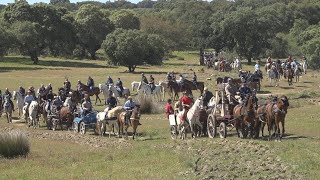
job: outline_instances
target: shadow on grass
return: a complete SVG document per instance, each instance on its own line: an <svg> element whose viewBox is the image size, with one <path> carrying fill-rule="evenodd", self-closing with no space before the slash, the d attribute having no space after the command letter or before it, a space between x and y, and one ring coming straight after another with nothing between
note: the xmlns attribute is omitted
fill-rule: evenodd
<svg viewBox="0 0 320 180"><path fill-rule="evenodd" d="M299 86L295 86L298 87L307 87L309 86L297 85Z"/></svg>
<svg viewBox="0 0 320 180"><path fill-rule="evenodd" d="M0 67L0 72L4 72L19 71L26 71L37 70L41 70L46 69L48 68L34 67ZM50 70L67 70L69 69L59 68L50 68Z"/></svg>
<svg viewBox="0 0 320 180"><path fill-rule="evenodd" d="M270 94L272 92L270 91L257 91L257 94Z"/></svg>
<svg viewBox="0 0 320 180"><path fill-rule="evenodd" d="M294 87L282 87L280 86L281 89L294 89Z"/></svg>
<svg viewBox="0 0 320 180"><path fill-rule="evenodd" d="M307 81L302 82L305 83L313 83L315 82Z"/></svg>
<svg viewBox="0 0 320 180"><path fill-rule="evenodd" d="M38 65L55 67L68 67L87 68L107 68L105 67L111 68L115 68L115 67L103 65L100 65L92 63L91 64L89 60L82 60L85 62L81 62L74 60L64 60L60 59L62 60L39 60L39 61ZM34 64L33 63L29 58L25 57L5 57L2 61L2 62L7 63L17 63L27 65L32 65ZM34 65L34 66L38 66L36 65Z"/></svg>

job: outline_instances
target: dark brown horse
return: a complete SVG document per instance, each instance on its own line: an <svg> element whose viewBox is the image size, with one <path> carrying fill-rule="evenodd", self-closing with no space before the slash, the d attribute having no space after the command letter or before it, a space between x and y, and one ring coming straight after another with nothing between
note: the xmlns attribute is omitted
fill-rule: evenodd
<svg viewBox="0 0 320 180"><path fill-rule="evenodd" d="M235 117L234 125L236 129L239 138L246 138L248 134L249 130L251 139L253 136L253 131L255 120L255 112L256 100L255 96L249 95L248 96L245 104L238 104L238 105L234 107L233 111L234 119ZM239 134L239 130L240 128L240 132Z"/></svg>
<svg viewBox="0 0 320 180"><path fill-rule="evenodd" d="M132 137L133 135L133 140L135 137L137 128L139 124L140 116L140 106L138 105L136 105L134 109L133 109L129 120L131 121L127 124L125 122L125 118L126 112L124 112L120 113L118 117L119 127L119 137L120 135L124 135L124 130L122 129L125 129L125 138L128 138L128 131L127 131L130 126L132 126L133 130ZM121 133L120 132L121 130Z"/></svg>
<svg viewBox="0 0 320 180"><path fill-rule="evenodd" d="M294 73L292 69L288 69L286 70L285 70L284 74L284 78L287 79L288 79L288 84L289 86L293 84L292 81L293 83L293 77L294 79L293 75L294 77Z"/></svg>
<svg viewBox="0 0 320 180"><path fill-rule="evenodd" d="M170 98L174 100L178 100L179 98L179 94L177 93L182 92L187 92L187 94L192 94L192 92L188 85L187 87L185 84L181 86L182 85L180 85L175 81L168 81L167 85L171 92L172 97Z"/></svg>
<svg viewBox="0 0 320 180"><path fill-rule="evenodd" d="M271 103L267 104L266 109L266 117L269 134L269 141L270 141L272 136L271 132L274 128L275 132L275 138L280 141L283 136L285 132L285 119L287 112L288 106L289 108L289 103L288 98L284 95L282 95L277 101L276 103ZM280 122L282 126L282 131L280 135L280 132Z"/></svg>
<svg viewBox="0 0 320 180"><path fill-rule="evenodd" d="M86 92L89 96L91 96L95 95L96 97L95 103L96 105L98 99L99 100L101 104L101 99L99 97L100 91L99 87L94 87L91 91L89 87L90 86L87 86L83 84L81 84L81 86L82 90Z"/></svg>
<svg viewBox="0 0 320 180"><path fill-rule="evenodd" d="M196 85L192 82L188 80L183 80L185 81L184 83L188 89L193 90L200 90L200 93L203 94L204 88L204 82L196 82Z"/></svg>

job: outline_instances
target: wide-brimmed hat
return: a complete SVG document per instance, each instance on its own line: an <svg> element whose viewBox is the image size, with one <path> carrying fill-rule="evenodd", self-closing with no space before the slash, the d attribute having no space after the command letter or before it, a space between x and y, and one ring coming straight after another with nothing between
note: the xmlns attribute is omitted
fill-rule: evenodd
<svg viewBox="0 0 320 180"><path fill-rule="evenodd" d="M204 87L204 91L207 91L208 89L208 87Z"/></svg>
<svg viewBox="0 0 320 180"><path fill-rule="evenodd" d="M131 96L127 96L129 97L127 98L132 100L132 97Z"/></svg>

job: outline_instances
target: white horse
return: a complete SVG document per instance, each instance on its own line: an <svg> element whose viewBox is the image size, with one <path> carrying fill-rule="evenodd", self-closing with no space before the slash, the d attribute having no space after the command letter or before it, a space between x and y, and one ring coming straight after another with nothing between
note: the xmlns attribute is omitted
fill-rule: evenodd
<svg viewBox="0 0 320 180"><path fill-rule="evenodd" d="M192 137L195 137L196 135L194 131L195 124L196 126L197 124L200 128L200 132L202 132L203 126L200 121L200 117L199 112L203 105L203 100L201 95L194 103L187 113L187 117L186 115L187 120L189 123L192 135ZM185 131L185 127L183 126L181 127L182 122L183 122L182 118L185 110L181 111L180 111L177 116L177 124L179 128L179 134L183 135L183 133L181 132Z"/></svg>
<svg viewBox="0 0 320 180"><path fill-rule="evenodd" d="M267 78L268 76L270 86L272 86L272 81L273 79L275 83L275 87L279 86L278 85L279 77L279 72L277 76L277 74L274 70L270 69L268 69L267 72Z"/></svg>
<svg viewBox="0 0 320 180"><path fill-rule="evenodd" d="M24 100L24 96L22 96L22 94L18 91L13 91L13 100L16 100L17 105L18 109L19 119L23 113Z"/></svg>
<svg viewBox="0 0 320 180"><path fill-rule="evenodd" d="M172 97L172 93L170 89L170 87L168 87L168 82L164 81L159 81L159 84L162 88L162 101L166 100L165 99L165 94L167 93L169 97Z"/></svg>
<svg viewBox="0 0 320 180"><path fill-rule="evenodd" d="M298 64L297 66L296 64L294 71L294 75L296 84L298 81L299 83L299 78L301 75L299 68Z"/></svg>
<svg viewBox="0 0 320 180"><path fill-rule="evenodd" d="M133 81L131 84L132 90L133 93L135 89L137 92L138 90L140 82L136 81Z"/></svg>
<svg viewBox="0 0 320 180"><path fill-rule="evenodd" d="M158 85L155 85L155 87L153 91L151 89L150 85L143 82L141 82L139 86L139 92L137 93L144 93L146 95L153 95L153 97L155 97L160 103L161 99L161 92L162 86Z"/></svg>
<svg viewBox="0 0 320 180"><path fill-rule="evenodd" d="M306 74L308 65L307 61L306 60L304 61L303 62L302 66L304 74Z"/></svg>
<svg viewBox="0 0 320 180"><path fill-rule="evenodd" d="M118 117L121 112L123 112L123 108L122 106L118 106L110 110L107 107L103 112L99 112L96 117L97 119L97 123L98 121L100 125L99 129L100 128L101 135L105 134L106 129L108 124L109 133L108 131L109 137L110 139L111 135L111 128L113 127L117 130L116 132L120 131L119 130ZM114 136L116 135L115 131L113 131Z"/></svg>
<svg viewBox="0 0 320 180"><path fill-rule="evenodd" d="M240 60L239 59L235 59L233 63L231 64L230 64L233 70L237 72L242 69L242 65Z"/></svg>
<svg viewBox="0 0 320 180"><path fill-rule="evenodd" d="M33 100L30 104L28 109L27 110L27 106L26 104L23 108L24 115L26 118L27 123L28 121L28 127L32 126L31 125L35 128L40 126L39 121L38 115L39 105L37 101L35 100ZM29 115L27 118L26 113L28 110Z"/></svg>
<svg viewBox="0 0 320 180"><path fill-rule="evenodd" d="M12 114L13 108L10 102L10 100L9 96L4 96L4 102L3 107L5 114L6 112L7 121L8 123L12 123Z"/></svg>
<svg viewBox="0 0 320 180"><path fill-rule="evenodd" d="M107 93L108 95L108 91L111 90L114 96L117 100L118 101L119 101L118 98L120 98L120 95L117 89L113 84L109 84ZM122 97L127 98L129 95L130 97L130 90L128 88L124 87L123 86Z"/></svg>
<svg viewBox="0 0 320 180"><path fill-rule="evenodd" d="M100 93L102 93L104 97L105 105L107 104L107 99L109 95L108 96L108 91L109 89L108 85L103 84L99 84Z"/></svg>

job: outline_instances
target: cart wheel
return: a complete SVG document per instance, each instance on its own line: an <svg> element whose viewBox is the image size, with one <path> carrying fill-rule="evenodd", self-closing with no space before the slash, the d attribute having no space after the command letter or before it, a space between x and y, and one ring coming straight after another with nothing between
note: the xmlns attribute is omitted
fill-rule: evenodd
<svg viewBox="0 0 320 180"><path fill-rule="evenodd" d="M217 132L216 125L216 120L215 115L214 117L211 113L208 117L207 122L207 129L209 138L213 138L216 137Z"/></svg>
<svg viewBox="0 0 320 180"><path fill-rule="evenodd" d="M79 124L77 122L73 122L73 130L75 133L79 133Z"/></svg>
<svg viewBox="0 0 320 180"><path fill-rule="evenodd" d="M171 137L173 140L177 138L177 135L176 126L172 125L170 128L170 131Z"/></svg>
<svg viewBox="0 0 320 180"><path fill-rule="evenodd" d="M86 123L82 122L80 124L80 134L85 134L86 133L86 129L85 124Z"/></svg>
<svg viewBox="0 0 320 180"><path fill-rule="evenodd" d="M226 138L227 134L226 123L225 122L221 122L219 126L219 130L220 138Z"/></svg>

